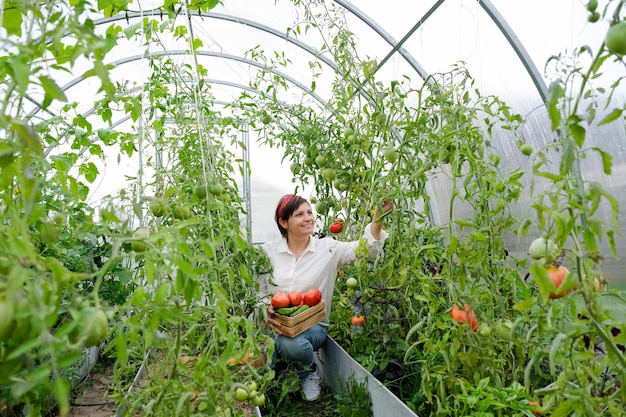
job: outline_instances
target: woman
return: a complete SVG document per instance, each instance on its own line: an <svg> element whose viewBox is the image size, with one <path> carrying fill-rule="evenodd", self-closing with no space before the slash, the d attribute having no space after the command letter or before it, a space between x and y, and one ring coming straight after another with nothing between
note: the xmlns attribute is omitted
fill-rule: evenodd
<svg viewBox="0 0 626 417"><path fill-rule="evenodd" d="M303 292L316 287L322 292L322 299L326 300L326 318L319 323L293 338L281 335L281 324L273 318L275 313L268 301L266 321L268 325L278 333L275 339L275 351L271 366L276 367L277 361L282 359L295 364L301 384L302 391L308 401L316 401L320 396L319 378L314 362L314 352L324 345L326 340L335 280L340 267L353 263L356 258L355 251L360 241L342 242L330 238L322 239L313 238L315 219L311 206L305 198L292 194L287 194L280 199L275 212L275 220L282 237L280 239L265 243L262 247L273 265L273 275L260 277L260 288L259 295L266 299L279 290L287 292L294 290ZM377 209L372 222L366 228L363 237L367 240L368 254L372 259L382 251L384 243L388 235L383 229L383 222ZM394 205L391 200L384 203L383 210L386 214Z"/></svg>

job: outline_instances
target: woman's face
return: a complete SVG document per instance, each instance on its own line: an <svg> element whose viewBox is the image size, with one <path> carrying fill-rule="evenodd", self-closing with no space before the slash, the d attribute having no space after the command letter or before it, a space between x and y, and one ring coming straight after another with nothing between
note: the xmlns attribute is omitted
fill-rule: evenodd
<svg viewBox="0 0 626 417"><path fill-rule="evenodd" d="M306 202L304 202L294 211L287 221L281 220L281 224L287 231L289 236L294 236L298 235L303 236L308 236L312 234L314 230L314 224L315 220L311 206Z"/></svg>

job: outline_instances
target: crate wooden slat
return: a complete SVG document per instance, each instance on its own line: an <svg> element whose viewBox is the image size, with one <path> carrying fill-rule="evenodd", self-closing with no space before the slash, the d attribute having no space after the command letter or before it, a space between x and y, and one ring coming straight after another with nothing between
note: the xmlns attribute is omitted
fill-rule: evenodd
<svg viewBox="0 0 626 417"><path fill-rule="evenodd" d="M282 316L277 314L272 317L283 325L280 328L283 334L290 337L294 337L301 333L325 318L325 302L323 299L321 302L294 317Z"/></svg>

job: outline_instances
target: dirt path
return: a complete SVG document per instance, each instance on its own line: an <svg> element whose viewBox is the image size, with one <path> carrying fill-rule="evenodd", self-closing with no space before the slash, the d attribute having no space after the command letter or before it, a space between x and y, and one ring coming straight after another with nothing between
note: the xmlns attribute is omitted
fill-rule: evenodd
<svg viewBox="0 0 626 417"><path fill-rule="evenodd" d="M111 369L105 369L100 372L90 374L77 388L78 392L77 397L73 400L69 415L71 417L110 417L115 415L118 406L113 399L107 397L107 392L112 380L111 375Z"/></svg>

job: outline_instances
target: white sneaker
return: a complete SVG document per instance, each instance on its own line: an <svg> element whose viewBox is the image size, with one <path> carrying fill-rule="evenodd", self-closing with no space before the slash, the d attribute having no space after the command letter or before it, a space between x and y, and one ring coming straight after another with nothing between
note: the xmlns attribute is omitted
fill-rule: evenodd
<svg viewBox="0 0 626 417"><path fill-rule="evenodd" d="M317 369L313 370L315 371L310 372L308 376L302 381L301 386L302 391L304 394L307 401L315 401L320 398L321 394L320 387L320 378Z"/></svg>

